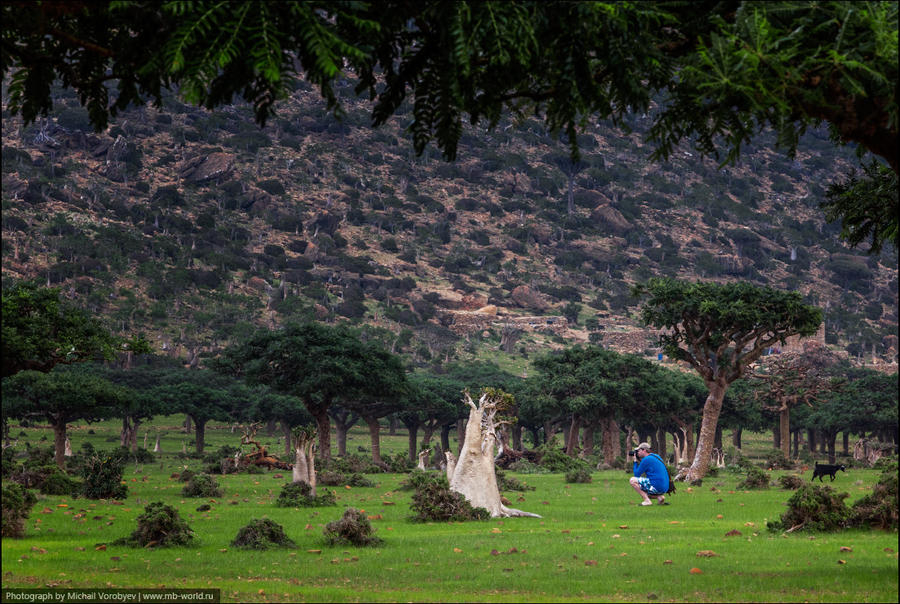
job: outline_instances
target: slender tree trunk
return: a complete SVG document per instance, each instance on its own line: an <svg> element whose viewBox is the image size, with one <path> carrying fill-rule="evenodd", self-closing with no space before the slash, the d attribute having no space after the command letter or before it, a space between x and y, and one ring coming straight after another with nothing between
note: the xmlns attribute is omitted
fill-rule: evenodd
<svg viewBox="0 0 900 604"><path fill-rule="evenodd" d="M849 456L849 432L845 430L842 434L842 440L843 456Z"/></svg>
<svg viewBox="0 0 900 604"><path fill-rule="evenodd" d="M785 407L780 410L779 417L779 423L780 435L779 433L780 448L787 459L790 459L790 407Z"/></svg>
<svg viewBox="0 0 900 604"><path fill-rule="evenodd" d="M372 460L374 464L380 466L384 464L380 455L380 425L377 417L369 416L364 416L364 420L369 428L370 437L372 452Z"/></svg>
<svg viewBox="0 0 900 604"><path fill-rule="evenodd" d="M572 458L576 455L580 430L580 426L581 422L580 418L577 414L573 414L572 417L568 432L568 439L566 445L566 454Z"/></svg>
<svg viewBox="0 0 900 604"><path fill-rule="evenodd" d="M411 462L416 462L418 452L417 449L417 445L418 423L416 422L408 423L410 422L403 422L408 432L408 457Z"/></svg>
<svg viewBox="0 0 900 604"><path fill-rule="evenodd" d="M523 427L517 423L510 428L512 442L511 445L513 449L519 451L523 450L522 435Z"/></svg>
<svg viewBox="0 0 900 604"><path fill-rule="evenodd" d="M64 420L56 420L52 425L54 433L54 453L55 461L60 470L64 470L65 458L65 448L67 436L67 422Z"/></svg>
<svg viewBox="0 0 900 604"><path fill-rule="evenodd" d="M450 441L449 434L453 427L453 424L448 423L441 426L441 447L443 451L448 452L450 451Z"/></svg>
<svg viewBox="0 0 900 604"><path fill-rule="evenodd" d="M582 452L581 457L588 457L593 455L594 447L594 438L595 426L592 424L588 424L584 426L583 433Z"/></svg>
<svg viewBox="0 0 900 604"><path fill-rule="evenodd" d="M815 431L811 428L807 430L807 446L810 453L815 454L816 450L816 444Z"/></svg>
<svg viewBox="0 0 900 604"><path fill-rule="evenodd" d="M605 417L601 419L601 444L603 460L608 465L612 466L620 453L619 430L618 426L612 417Z"/></svg>
<svg viewBox="0 0 900 604"><path fill-rule="evenodd" d="M706 382L709 389L709 394L704 405L700 434L692 464L684 478L689 482L694 482L702 479L706 474L708 470L715 438L716 429L727 385L723 379L715 382Z"/></svg>
<svg viewBox="0 0 900 604"><path fill-rule="evenodd" d="M732 442L733 446L737 449L741 449L742 428L735 428L732 432Z"/></svg>
<svg viewBox="0 0 900 604"><path fill-rule="evenodd" d="M316 420L319 444L319 453L322 459L331 459L330 420L326 407L322 407L317 409L313 415Z"/></svg>
<svg viewBox="0 0 900 604"><path fill-rule="evenodd" d="M195 430L195 448L197 454L202 454L204 450L205 442L205 425L206 421L200 421L194 418Z"/></svg>
<svg viewBox="0 0 900 604"><path fill-rule="evenodd" d="M667 455L666 436L666 431L662 428L657 429L657 452L660 457L665 460Z"/></svg>
<svg viewBox="0 0 900 604"><path fill-rule="evenodd" d="M833 433L825 434L823 439L826 444L827 449L828 463L831 464L836 464L836 443L837 433L835 432Z"/></svg>

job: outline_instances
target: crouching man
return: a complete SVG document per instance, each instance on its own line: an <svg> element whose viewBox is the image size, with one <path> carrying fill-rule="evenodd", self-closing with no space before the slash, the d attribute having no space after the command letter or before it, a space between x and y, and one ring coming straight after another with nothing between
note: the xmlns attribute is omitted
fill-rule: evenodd
<svg viewBox="0 0 900 604"><path fill-rule="evenodd" d="M650 496L655 496L660 505L665 505L665 494L669 489L669 474L663 461L657 454L652 453L650 444L645 442L640 444L635 450L628 454L634 457L633 467L634 475L630 480L630 484L642 497L641 506L652 506Z"/></svg>

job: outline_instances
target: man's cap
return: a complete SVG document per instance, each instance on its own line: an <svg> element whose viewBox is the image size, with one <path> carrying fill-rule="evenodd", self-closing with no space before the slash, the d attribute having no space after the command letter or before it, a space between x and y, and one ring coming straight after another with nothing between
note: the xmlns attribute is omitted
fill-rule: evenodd
<svg viewBox="0 0 900 604"><path fill-rule="evenodd" d="M638 449L651 450L652 448L650 444L645 442L638 444L637 450Z"/></svg>

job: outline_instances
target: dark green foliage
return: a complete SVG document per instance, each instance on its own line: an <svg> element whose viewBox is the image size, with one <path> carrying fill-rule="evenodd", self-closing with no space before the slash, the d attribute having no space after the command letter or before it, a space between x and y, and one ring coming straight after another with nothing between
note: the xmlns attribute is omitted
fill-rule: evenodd
<svg viewBox="0 0 900 604"><path fill-rule="evenodd" d="M761 489L769 487L769 477L766 472L756 467L751 466L748 470L746 479L741 482L737 485L737 489Z"/></svg>
<svg viewBox="0 0 900 604"><path fill-rule="evenodd" d="M315 496L311 496L311 488L309 484L301 481L289 483L284 485L281 490L275 504L278 507L318 507L335 505L336 501L335 495L333 491L323 489Z"/></svg>
<svg viewBox="0 0 900 604"><path fill-rule="evenodd" d="M835 531L840 530L846 526L850 518L851 513L844 503L847 493L835 493L830 486L826 486L806 484L799 488L787 502L788 510L784 513L779 521L772 521L767 524L770 531L812 530L819 531Z"/></svg>
<svg viewBox="0 0 900 604"><path fill-rule="evenodd" d="M25 531L25 521L29 516L32 507L38 501L34 493L17 484L9 484L2 487L2 533L2 538L23 538Z"/></svg>
<svg viewBox="0 0 900 604"><path fill-rule="evenodd" d="M539 461L539 464L553 473L560 473L580 470L581 469L587 469L587 463L583 460L568 456L562 451L555 447L542 447L543 451Z"/></svg>
<svg viewBox="0 0 900 604"><path fill-rule="evenodd" d="M83 487L81 483L60 472L55 472L48 476L40 487L40 493L48 495L65 495L74 496L80 493Z"/></svg>
<svg viewBox="0 0 900 604"><path fill-rule="evenodd" d="M253 520L239 530L237 535L231 543L232 546L245 549L265 550L274 547L296 547L295 542L287 537L282 526L267 518Z"/></svg>
<svg viewBox="0 0 900 604"><path fill-rule="evenodd" d="M487 520L490 516L489 512L483 508L473 508L462 494L450 490L449 484L445 475L441 473L428 474L427 478L419 475L414 479L418 485L412 498L411 509L415 514L412 520L421 521L442 521L446 522L476 520Z"/></svg>
<svg viewBox="0 0 900 604"><path fill-rule="evenodd" d="M509 477L502 469L495 467L495 471L498 487L500 491L518 491L520 492L536 490L536 487L526 484L514 477Z"/></svg>
<svg viewBox="0 0 900 604"><path fill-rule="evenodd" d="M257 186L261 189L273 195L282 195L285 193L285 189L280 180L274 178L258 182Z"/></svg>
<svg viewBox="0 0 900 604"><path fill-rule="evenodd" d="M193 532L175 508L161 502L153 502L146 506L145 511L137 517L137 529L129 536L115 541L114 544L141 547L153 547L182 546L189 545L194 537Z"/></svg>
<svg viewBox="0 0 900 604"><path fill-rule="evenodd" d="M383 461L387 464L387 471L391 473L404 473L410 470L413 465L408 456L408 455L402 452L398 452L393 455L387 455L383 457Z"/></svg>
<svg viewBox="0 0 900 604"><path fill-rule="evenodd" d="M207 474L202 473L193 475L182 490L182 495L186 497L220 497L225 493L219 486L215 478Z"/></svg>
<svg viewBox="0 0 900 604"><path fill-rule="evenodd" d="M329 471L345 474L361 473L365 474L378 473L384 472L381 468L373 464L370 458L356 453L352 453L344 456L330 458L326 460L316 460L317 467L320 472Z"/></svg>
<svg viewBox="0 0 900 604"><path fill-rule="evenodd" d="M128 488L122 481L125 463L125 459L120 456L110 455L95 455L86 459L81 469L81 475L84 480L82 494L89 499L123 499L127 496Z"/></svg>
<svg viewBox="0 0 900 604"><path fill-rule="evenodd" d="M765 464L766 468L775 469L775 470L782 469L788 470L793 469L794 465L787 457L781 449L773 449L766 453L766 459Z"/></svg>
<svg viewBox="0 0 900 604"><path fill-rule="evenodd" d="M340 520L328 523L323 531L327 544L332 545L371 546L379 545L383 540L374 535L374 530L365 514L356 508L348 508Z"/></svg>
<svg viewBox="0 0 900 604"><path fill-rule="evenodd" d="M582 467L569 470L565 475L565 483L591 483L591 472L586 468Z"/></svg>
<svg viewBox="0 0 900 604"><path fill-rule="evenodd" d="M898 477L896 461L892 467L885 469L878 482L874 485L873 492L854 503L851 507L852 516L851 521L853 525L884 529L898 529Z"/></svg>
<svg viewBox="0 0 900 604"><path fill-rule="evenodd" d="M787 474L779 477L778 482L782 489L796 490L805 484L805 481L799 475Z"/></svg>
<svg viewBox="0 0 900 604"><path fill-rule="evenodd" d="M348 475L337 472L329 471L317 472L317 483L329 486L338 486L367 487L374 487L375 483L359 473L355 473Z"/></svg>

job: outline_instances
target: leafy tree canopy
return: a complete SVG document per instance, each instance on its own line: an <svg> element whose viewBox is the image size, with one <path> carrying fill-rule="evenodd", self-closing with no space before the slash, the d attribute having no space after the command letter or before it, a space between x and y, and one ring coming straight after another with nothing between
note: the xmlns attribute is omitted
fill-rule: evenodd
<svg viewBox="0 0 900 604"><path fill-rule="evenodd" d="M98 320L72 304L60 299L59 289L42 287L33 282L17 282L8 287L4 287L2 295L2 376L6 377L23 370L50 371L54 366L93 360L97 357L110 359L119 351L129 350L138 353L150 352L150 346L141 335L128 340L113 334Z"/></svg>
<svg viewBox="0 0 900 604"><path fill-rule="evenodd" d="M765 349L778 343L784 344L786 338L794 335L809 336L815 334L822 321L822 310L805 304L799 292L783 292L746 283L719 284L707 282L692 283L664 278L655 278L635 288L635 294L647 297L640 313L645 324L668 331L660 335L660 342L667 355L690 364L707 383L722 380L727 384L741 377L749 364L761 356Z"/></svg>
<svg viewBox="0 0 900 604"><path fill-rule="evenodd" d="M410 126L417 153L434 139L448 160L455 158L464 120L496 126L503 115L541 114L551 132L564 133L575 161L578 156L576 132L594 118L616 120L632 110L654 115L650 135L658 157L666 157L684 140L701 152L735 161L742 146L766 126L776 130L779 144L792 154L806 128L827 121L835 138L883 157L898 172L898 6L896 2L699 1L629 2L444 2L271 2L205 2L120 1L105 3L9 2L3 4L2 74L11 73L8 109L30 121L52 108L51 84L56 81L75 89L98 129L125 107L151 98L160 105L164 88L177 88L187 100L210 108L230 103L236 95L251 103L261 125L274 112L275 104L293 91L297 74L317 86L333 111L341 112L334 84L352 72L356 77L356 91L373 99L373 125L383 124L411 97L414 118Z"/></svg>

